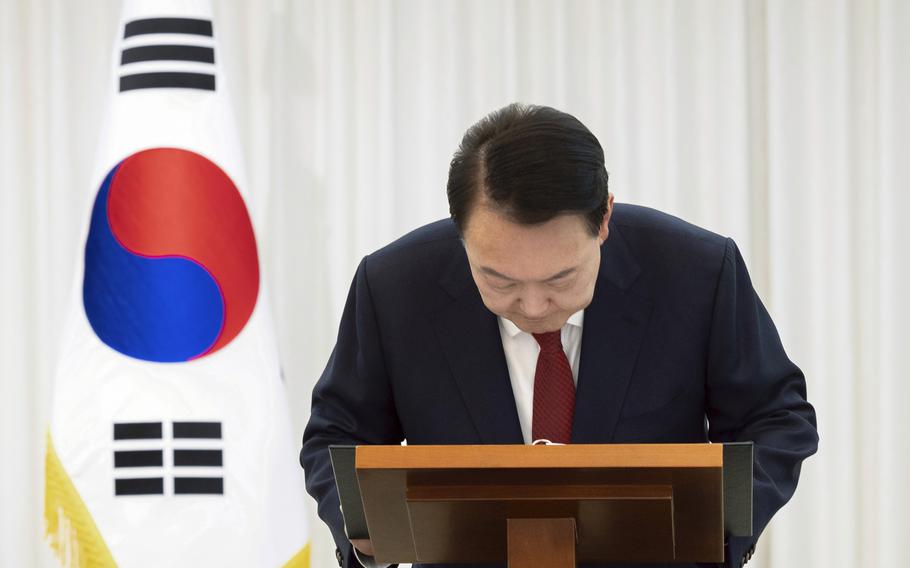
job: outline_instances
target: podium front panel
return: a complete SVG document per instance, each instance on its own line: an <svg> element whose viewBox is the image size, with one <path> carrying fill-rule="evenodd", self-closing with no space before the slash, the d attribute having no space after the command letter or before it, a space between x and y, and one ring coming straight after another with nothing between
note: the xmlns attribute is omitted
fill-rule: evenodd
<svg viewBox="0 0 910 568"><path fill-rule="evenodd" d="M578 529L577 561L582 562L722 562L724 516L722 445L695 444L686 445L457 446L357 447L357 472L366 517L378 562L506 562L507 522L509 518L574 518Z"/></svg>

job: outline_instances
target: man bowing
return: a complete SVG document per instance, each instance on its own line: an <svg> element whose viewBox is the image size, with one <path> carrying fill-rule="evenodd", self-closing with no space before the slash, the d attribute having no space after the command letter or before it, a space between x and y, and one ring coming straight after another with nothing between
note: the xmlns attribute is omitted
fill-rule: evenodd
<svg viewBox="0 0 910 568"><path fill-rule="evenodd" d="M489 115L468 130L451 163L447 188L451 217L420 228L364 258L358 268L343 313L336 346L313 393L312 409L301 452L307 486L338 546L339 563L345 566L372 565L370 542L358 542L357 554L346 537L328 451L328 445L400 444L520 444L542 439L564 443L654 443L754 442L754 537L727 540L727 566L739 566L751 555L760 532L795 490L802 460L817 451L815 411L807 401L803 373L787 358L772 321L753 288L743 260L733 241L652 209L615 203L609 191L603 151L596 137L576 118L553 108L512 104Z"/></svg>

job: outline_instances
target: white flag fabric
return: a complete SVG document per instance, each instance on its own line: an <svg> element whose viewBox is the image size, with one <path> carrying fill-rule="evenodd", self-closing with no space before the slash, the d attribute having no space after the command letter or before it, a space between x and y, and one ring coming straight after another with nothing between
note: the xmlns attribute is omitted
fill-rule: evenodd
<svg viewBox="0 0 910 568"><path fill-rule="evenodd" d="M297 464L286 399L249 208L256 208L255 188L246 187L239 142L231 111L209 1L127 0L123 7L110 90L111 100L102 132L89 210L85 211L84 254L75 279L72 311L65 323L47 443L45 513L49 542L65 566L182 567L217 566L257 567L310 566L302 472Z"/></svg>

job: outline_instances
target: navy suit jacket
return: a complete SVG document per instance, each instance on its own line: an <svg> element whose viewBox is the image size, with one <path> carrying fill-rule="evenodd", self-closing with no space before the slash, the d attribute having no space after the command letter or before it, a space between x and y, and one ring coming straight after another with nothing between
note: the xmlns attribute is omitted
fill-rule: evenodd
<svg viewBox="0 0 910 568"><path fill-rule="evenodd" d="M787 358L774 325L753 288L744 263L734 242L653 209L617 204L614 209L591 304L585 310L572 437L572 443L661 443L754 441L754 537L728 539L727 566L739 566L748 559L760 532L795 490L802 460L817 451L815 411L807 401L803 373ZM422 227L363 259L355 275L341 321L336 346L313 393L312 408L300 456L309 493L318 501L318 514L330 527L344 566L358 566L345 533L327 447L333 444L450 444L519 444L523 441L496 317L485 307L473 281L458 231L449 219Z"/></svg>

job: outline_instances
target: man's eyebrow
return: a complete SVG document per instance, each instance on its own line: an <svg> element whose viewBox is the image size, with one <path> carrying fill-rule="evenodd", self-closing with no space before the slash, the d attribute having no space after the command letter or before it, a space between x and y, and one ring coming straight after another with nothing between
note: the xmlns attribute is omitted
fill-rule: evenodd
<svg viewBox="0 0 910 568"><path fill-rule="evenodd" d="M562 271L544 280L546 282L557 280L561 278L565 277L573 273L577 269L573 267Z"/></svg>
<svg viewBox="0 0 910 568"><path fill-rule="evenodd" d="M502 279L513 281L518 281L515 279L500 273L492 268L486 267L481 267L480 270L485 273L492 276Z"/></svg>
<svg viewBox="0 0 910 568"><path fill-rule="evenodd" d="M498 278L515 282L519 280L505 275L489 267L481 267L480 270L486 274ZM569 275L576 271L575 267L566 269L543 280L543 282L548 282L560 279Z"/></svg>

